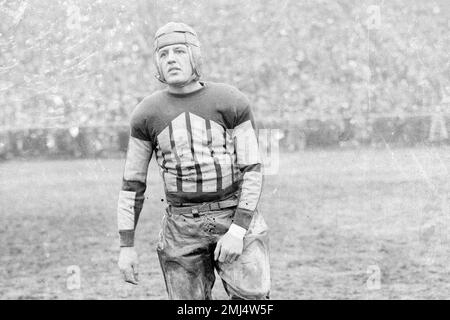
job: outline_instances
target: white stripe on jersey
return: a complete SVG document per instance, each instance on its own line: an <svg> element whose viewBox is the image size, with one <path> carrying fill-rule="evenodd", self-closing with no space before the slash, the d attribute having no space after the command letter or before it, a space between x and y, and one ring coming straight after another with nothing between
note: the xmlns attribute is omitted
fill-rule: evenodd
<svg viewBox="0 0 450 320"><path fill-rule="evenodd" d="M195 158L201 169L202 187L203 192L217 192L217 175L214 164L214 159L211 155L210 151L207 144L207 137L206 124L205 119L191 113L189 113L193 146Z"/></svg>
<svg viewBox="0 0 450 320"><path fill-rule="evenodd" d="M180 158L181 167L182 189L181 191L186 192L197 192L197 173L195 169L195 164L190 148L190 134L187 129L186 118L185 113L182 113L171 122L172 126L172 139L175 144L175 150L171 150Z"/></svg>
<svg viewBox="0 0 450 320"><path fill-rule="evenodd" d="M160 167L162 177L166 188L168 192L177 192L176 175L176 165L177 163L173 153L166 150L171 150L171 146L169 132L169 127L166 127L157 137L158 141L157 148L157 160ZM163 156L163 149L165 154Z"/></svg>
<svg viewBox="0 0 450 320"><path fill-rule="evenodd" d="M232 142L230 134L221 126L214 121L210 121L211 125L212 147L215 157L218 161L221 168L222 178L222 188L224 189L232 185L233 180L232 177L232 159L230 155L234 154L234 147L232 143L230 145L230 141ZM224 135L228 136L227 137L228 143L226 143ZM228 145L228 151L226 150Z"/></svg>

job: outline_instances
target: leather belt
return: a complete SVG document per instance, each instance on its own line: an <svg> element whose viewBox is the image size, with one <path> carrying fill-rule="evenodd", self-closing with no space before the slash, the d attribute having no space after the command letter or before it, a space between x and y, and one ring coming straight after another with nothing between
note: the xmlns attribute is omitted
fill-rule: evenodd
<svg viewBox="0 0 450 320"><path fill-rule="evenodd" d="M215 211L226 208L235 207L238 203L238 199L231 199L215 202L206 203L199 205L190 206L182 207L176 207L169 205L170 213L177 214L187 215L192 214L193 217L198 217L206 212L211 211Z"/></svg>

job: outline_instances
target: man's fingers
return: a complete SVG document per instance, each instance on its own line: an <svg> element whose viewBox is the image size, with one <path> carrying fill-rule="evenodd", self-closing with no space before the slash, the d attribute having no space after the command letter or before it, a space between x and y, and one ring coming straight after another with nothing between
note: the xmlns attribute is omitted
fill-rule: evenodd
<svg viewBox="0 0 450 320"><path fill-rule="evenodd" d="M239 256L239 255L235 253L236 254L230 254L228 260L229 263L231 263L237 260Z"/></svg>
<svg viewBox="0 0 450 320"><path fill-rule="evenodd" d="M124 281L130 283L137 285L138 283L138 260L137 255L134 248L121 248L119 256L118 265L121 272L123 276Z"/></svg>
<svg viewBox="0 0 450 320"><path fill-rule="evenodd" d="M237 260L239 256L239 254L237 253L228 253L227 258L227 263L231 263Z"/></svg>
<svg viewBox="0 0 450 320"><path fill-rule="evenodd" d="M139 274L135 272L134 274L134 278L137 283L139 281L138 276Z"/></svg>
<svg viewBox="0 0 450 320"><path fill-rule="evenodd" d="M135 278L134 277L133 273L131 269L127 270L124 270L122 271L124 279L126 282L131 283L137 285L137 282Z"/></svg>
<svg viewBox="0 0 450 320"><path fill-rule="evenodd" d="M130 279L130 271L123 269L121 270L124 281L128 282Z"/></svg>
<svg viewBox="0 0 450 320"><path fill-rule="evenodd" d="M131 283L132 284L137 285L138 283L132 276L131 274L131 277L127 280L126 281L127 283Z"/></svg>
<svg viewBox="0 0 450 320"><path fill-rule="evenodd" d="M133 268L133 275L136 282L138 282L138 265L137 263L132 266Z"/></svg>
<svg viewBox="0 0 450 320"><path fill-rule="evenodd" d="M228 251L223 249L222 249L220 253L219 260L219 262L226 262L228 255Z"/></svg>
<svg viewBox="0 0 450 320"><path fill-rule="evenodd" d="M225 258L225 263L231 263L233 260L233 255L230 253L229 252Z"/></svg>

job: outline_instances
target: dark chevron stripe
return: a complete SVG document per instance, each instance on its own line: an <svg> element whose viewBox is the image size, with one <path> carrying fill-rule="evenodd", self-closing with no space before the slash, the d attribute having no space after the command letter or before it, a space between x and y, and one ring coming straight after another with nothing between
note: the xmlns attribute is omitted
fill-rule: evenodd
<svg viewBox="0 0 450 320"><path fill-rule="evenodd" d="M190 146L192 157L195 163L195 168L197 177L196 182L196 188L197 192L202 192L202 175L201 171L200 166L195 155L194 148L193 136L192 131L189 113L185 111L185 118L187 131L189 139L188 140Z"/></svg>
<svg viewBox="0 0 450 320"><path fill-rule="evenodd" d="M217 191L218 191L222 190L223 186L222 185L222 174L221 167L218 160L214 155L214 151L212 147L212 141L211 124L209 119L206 119L207 142L208 147L213 158L216 172L217 180Z"/></svg>
<svg viewBox="0 0 450 320"><path fill-rule="evenodd" d="M177 191L181 192L182 190L182 178L181 180L182 174L181 165L181 161L177 153L177 152L173 135L173 129L171 121L169 124L169 130L170 142L172 151L175 156L177 164L176 163L177 175L177 179L176 177L177 185Z"/></svg>
<svg viewBox="0 0 450 320"><path fill-rule="evenodd" d="M227 138L226 133L227 135L227 132L224 128L223 131L224 137L223 135L224 141L223 148L226 153L227 148L226 143L227 139L225 138Z"/></svg>

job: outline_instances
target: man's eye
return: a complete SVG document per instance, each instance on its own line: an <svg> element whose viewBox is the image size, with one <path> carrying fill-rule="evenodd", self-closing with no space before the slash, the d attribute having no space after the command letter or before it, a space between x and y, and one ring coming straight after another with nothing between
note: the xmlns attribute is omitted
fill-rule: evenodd
<svg viewBox="0 0 450 320"><path fill-rule="evenodd" d="M164 52L162 53L160 53L160 58L162 58L166 56L166 53Z"/></svg>
<svg viewBox="0 0 450 320"><path fill-rule="evenodd" d="M184 50L181 49L174 51L179 54L179 53L183 53L186 51Z"/></svg>

